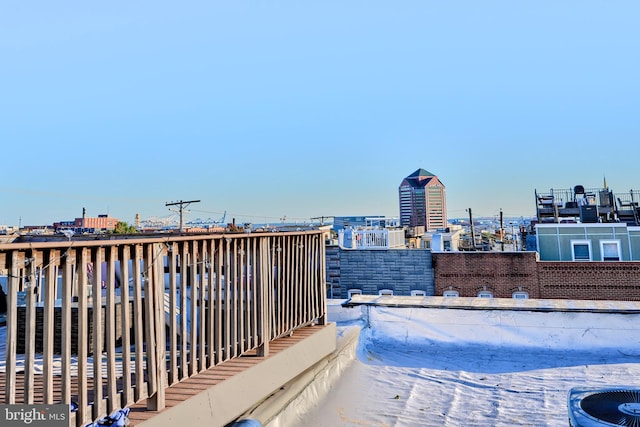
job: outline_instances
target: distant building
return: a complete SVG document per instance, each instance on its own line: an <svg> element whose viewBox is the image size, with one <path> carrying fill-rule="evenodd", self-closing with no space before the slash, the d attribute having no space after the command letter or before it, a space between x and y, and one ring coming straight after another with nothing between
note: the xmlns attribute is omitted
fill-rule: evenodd
<svg viewBox="0 0 640 427"><path fill-rule="evenodd" d="M391 218L378 215L372 216L334 216L333 229L337 232L347 227L355 228L368 227L389 228L398 226L398 218Z"/></svg>
<svg viewBox="0 0 640 427"><path fill-rule="evenodd" d="M640 261L640 226L630 226L623 222L618 223L571 223L539 224L535 226L538 252L540 261L626 261Z"/></svg>
<svg viewBox="0 0 640 427"><path fill-rule="evenodd" d="M450 251L458 251L460 246L461 238L463 233L463 229L461 225L450 225L449 227L443 230L439 230L434 232L427 232L421 236L421 240L420 247L424 249L430 249L435 252Z"/></svg>
<svg viewBox="0 0 640 427"><path fill-rule="evenodd" d="M373 216L334 216L333 230L338 236L338 243L341 248L346 249L385 249L405 247L404 230L399 227L399 221L397 217Z"/></svg>
<svg viewBox="0 0 640 427"><path fill-rule="evenodd" d="M95 217L87 217L85 208L83 211L83 216L80 218L76 218L72 221L61 221L53 224L55 231L70 230L79 233L89 233L109 231L114 230L117 224L120 220L117 218L111 217L107 214L102 214Z"/></svg>
<svg viewBox="0 0 640 427"><path fill-rule="evenodd" d="M11 234L16 233L20 230L19 229L17 226L14 226L0 225L0 235L7 235Z"/></svg>
<svg viewBox="0 0 640 427"><path fill-rule="evenodd" d="M433 174L421 168L417 170L403 180L399 187L400 221L401 226L406 227L420 229L428 232L446 228L447 227L446 194L444 184Z"/></svg>
<svg viewBox="0 0 640 427"><path fill-rule="evenodd" d="M552 189L547 192L535 191L537 220L527 233L527 247L531 247L538 252L540 261L640 261L640 190L631 190L627 193L614 193L607 185L605 180L602 188L589 188L579 185L566 189Z"/></svg>

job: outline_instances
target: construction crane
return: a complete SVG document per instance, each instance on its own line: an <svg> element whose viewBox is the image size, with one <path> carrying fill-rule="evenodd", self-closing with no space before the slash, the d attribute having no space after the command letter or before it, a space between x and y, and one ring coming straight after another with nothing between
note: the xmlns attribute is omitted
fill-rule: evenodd
<svg viewBox="0 0 640 427"><path fill-rule="evenodd" d="M205 219L197 218L195 220L187 222L187 225L196 227L209 228L224 225L225 220L226 216L226 210L220 219L216 220L209 218Z"/></svg>

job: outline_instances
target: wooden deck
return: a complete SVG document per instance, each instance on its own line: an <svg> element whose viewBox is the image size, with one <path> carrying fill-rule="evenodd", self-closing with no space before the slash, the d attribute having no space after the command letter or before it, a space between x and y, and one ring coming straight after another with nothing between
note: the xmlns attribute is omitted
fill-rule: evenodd
<svg viewBox="0 0 640 427"><path fill-rule="evenodd" d="M190 398L252 367L257 365L313 335L326 327L326 325L318 325L310 326L299 329L291 336L280 338L270 343L269 354L266 358L258 356L253 352L222 363L194 376L173 385L166 390L166 408L162 411L151 411L146 409L146 398L130 407L129 419L133 427L152 418L161 412L165 411ZM58 377L54 377L54 402L60 402L61 396L61 384ZM24 392L22 374L18 374L17 403L22 403ZM0 374L0 402L4 402L5 396L5 375ZM76 401L78 382L74 376L72 386L72 399ZM37 374L35 389L42 388L41 376ZM92 381L89 377L88 382L91 387Z"/></svg>
<svg viewBox="0 0 640 427"><path fill-rule="evenodd" d="M0 243L0 274L8 285L8 319L16 319L16 327L0 329L0 402L23 403L79 403L81 408L70 417L77 427L108 415L121 407L133 408L132 421L145 427L172 427L186 419L208 426L224 426L248 411L257 403L335 351L335 325L307 329L309 324L326 324L326 296L324 231L314 229L272 233L209 233L186 235L133 236L129 238ZM118 298L125 296L133 308L118 317ZM83 361L92 354L102 357L78 364L73 343ZM269 357L259 358L251 349L264 349ZM104 318L99 311L88 312L92 305L104 307ZM16 365L8 373L3 365L7 360ZM15 351L24 336L24 353ZM272 338L291 334L295 336L271 342ZM19 317L25 317L24 328L17 328ZM147 406L163 410L149 413ZM25 316L18 315L23 305ZM62 361L62 353L71 360ZM13 345L4 347L8 339Z"/></svg>

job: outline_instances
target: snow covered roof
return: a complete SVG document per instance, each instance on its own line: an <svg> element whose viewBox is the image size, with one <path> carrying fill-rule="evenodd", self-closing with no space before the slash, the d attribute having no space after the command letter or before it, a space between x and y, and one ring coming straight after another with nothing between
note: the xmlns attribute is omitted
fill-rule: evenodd
<svg viewBox="0 0 640 427"><path fill-rule="evenodd" d="M329 319L338 323L339 337L348 335L345 331L360 327L359 339L351 363L346 366L331 386L326 386L326 395L298 401L296 405L296 423L279 425L332 426L364 425L369 426L568 426L567 396L573 387L639 386L640 382L639 304L613 301L520 300L465 298L362 296L358 295L345 307L343 301L329 300Z"/></svg>

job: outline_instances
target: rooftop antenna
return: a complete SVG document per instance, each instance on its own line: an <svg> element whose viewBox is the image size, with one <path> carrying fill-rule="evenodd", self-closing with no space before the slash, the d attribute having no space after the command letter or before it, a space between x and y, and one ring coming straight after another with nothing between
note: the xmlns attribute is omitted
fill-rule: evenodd
<svg viewBox="0 0 640 427"><path fill-rule="evenodd" d="M175 202L166 203L165 206L174 206L178 205L179 206L178 210L180 217L180 228L179 230L182 234L184 227L184 218L183 214L186 207L192 203L196 203L201 201L199 200L184 201L180 200L181 201ZM171 207L170 210L172 210Z"/></svg>

